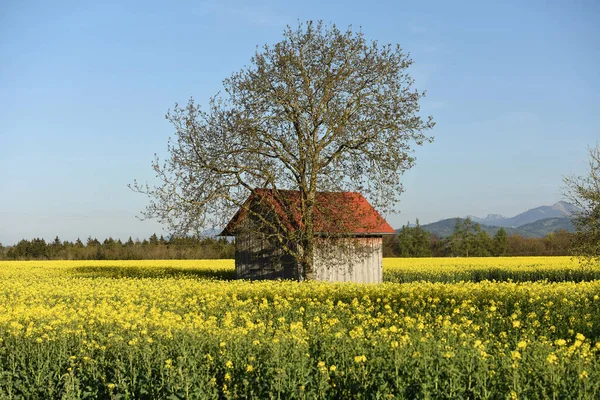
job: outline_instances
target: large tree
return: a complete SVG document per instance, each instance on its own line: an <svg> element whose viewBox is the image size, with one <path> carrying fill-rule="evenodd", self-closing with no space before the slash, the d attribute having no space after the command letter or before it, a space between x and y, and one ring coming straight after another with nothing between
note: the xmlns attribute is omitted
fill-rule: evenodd
<svg viewBox="0 0 600 400"><path fill-rule="evenodd" d="M597 144L595 148L589 148L589 168L587 176L571 176L564 178L565 188L565 194L568 200L580 209L574 213L573 220L575 227L575 232L572 244L572 248L575 255L582 256L584 260L591 262L600 260L600 146Z"/></svg>
<svg viewBox="0 0 600 400"><path fill-rule="evenodd" d="M156 158L152 165L160 182L155 186L132 184L133 189L150 195L150 203L143 215L165 223L174 234L200 233L212 227L222 227L239 208L243 209L269 231L273 241L302 265L304 278L313 278L312 263L315 239L315 212L324 213L319 207L317 192L360 191L381 213L393 212L402 190L401 175L414 165L413 146L433 140L425 134L434 124L431 117L423 118L419 115L419 101L426 93L415 89L408 71L412 61L399 45L382 45L366 40L362 31L340 30L334 25L308 22L285 29L281 42L258 48L249 65L224 80L224 93L214 96L204 109L192 99L184 106L176 105L166 116L176 131L168 147L169 156L163 161ZM272 202L295 218L282 218L276 213L267 218L264 212L251 208L245 200L259 188L267 189ZM282 194L282 190L293 190L297 195ZM340 213L331 213L332 219Z"/></svg>

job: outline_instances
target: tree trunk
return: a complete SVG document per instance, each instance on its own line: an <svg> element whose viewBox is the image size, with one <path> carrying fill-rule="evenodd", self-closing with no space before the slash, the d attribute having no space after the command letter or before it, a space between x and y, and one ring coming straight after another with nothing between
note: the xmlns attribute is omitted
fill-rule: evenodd
<svg viewBox="0 0 600 400"><path fill-rule="evenodd" d="M308 237L303 247L303 256L301 261L304 280L310 281L316 279L316 274L314 268L314 236L312 237Z"/></svg>
<svg viewBox="0 0 600 400"><path fill-rule="evenodd" d="M316 276L314 269L314 217L314 209L316 193L312 192L309 192L304 200L303 221L305 229L302 246L302 256L299 261L301 265L304 280L314 280Z"/></svg>

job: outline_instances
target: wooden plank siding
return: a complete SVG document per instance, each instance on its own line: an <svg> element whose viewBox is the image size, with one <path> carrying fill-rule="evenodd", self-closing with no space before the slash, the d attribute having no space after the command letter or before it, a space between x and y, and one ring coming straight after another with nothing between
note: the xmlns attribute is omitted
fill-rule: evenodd
<svg viewBox="0 0 600 400"><path fill-rule="evenodd" d="M350 282L365 283L378 283L382 282L382 236L377 237L361 237L344 239L341 244L340 240L328 239L320 239L316 247L314 264L317 280L324 281Z"/></svg>
<svg viewBox="0 0 600 400"><path fill-rule="evenodd" d="M235 246L235 257L236 279L298 279L298 270L297 265L291 256L283 254L283 251L270 245L269 242L264 235L251 229L241 229L236 237Z"/></svg>
<svg viewBox="0 0 600 400"><path fill-rule="evenodd" d="M376 237L361 237L341 239L321 238L317 239L315 245L314 267L316 280L327 281L369 283L382 283L382 236ZM242 232L236 237L235 252L236 278L241 279L261 280L266 279L300 279L298 265L291 256L286 255L279 249L271 247L268 242L259 233L247 231L247 233Z"/></svg>

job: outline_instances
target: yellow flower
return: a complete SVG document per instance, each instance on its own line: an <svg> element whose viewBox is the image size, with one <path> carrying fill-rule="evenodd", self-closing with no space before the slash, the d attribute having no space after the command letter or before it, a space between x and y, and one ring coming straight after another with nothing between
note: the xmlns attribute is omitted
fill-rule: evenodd
<svg viewBox="0 0 600 400"><path fill-rule="evenodd" d="M544 282L462 282L442 285L426 281L453 275L487 270L491 267L526 275L533 265L538 273L575 270L580 267L566 258L518 258L493 259L383 259L384 275L392 280L405 272L419 274L423 282L373 287L286 282L209 281L186 278L186 269L235 272L234 260L96 261L0 262L0 329L5 337L0 339L0 354L14 340L22 342L21 350L34 351L43 344L73 339L73 359L65 365L74 371L104 362L120 351L124 356L140 357L139 346L153 347L155 342L165 345L165 355L178 353L174 339L195 336L195 351L211 365L218 361L227 374L214 375L230 394L239 390L233 382L234 371L244 372L248 364L258 373L262 371L258 358L252 361L252 352L229 354L234 348L257 349L265 345L275 352L291 345L308 349L309 332L316 332L323 337L323 345L334 344L337 349L325 348L324 355L347 347L355 369L365 370L366 365L377 360L366 359L379 351L413 348L406 357L429 357L436 353L439 358L459 358L453 350L463 348L481 360L503 357L509 367L529 369L530 350L550 343L554 348L539 354L549 371L564 363L571 372L581 362L578 376L586 376L594 358L600 354L600 339L584 336L592 326L600 291L600 281L548 283ZM300 351L303 361L310 362L322 379L339 374L328 357L314 358L314 353L305 358L306 351ZM185 361L181 359L163 361L162 370L168 372ZM88 269L94 272L94 279L75 279ZM499 316L508 318L498 333ZM557 309L564 309L560 324L555 315ZM526 327L527 337L514 337ZM215 386L221 397L228 397L220 387ZM174 280L171 271L184 273ZM145 279L129 279L137 273ZM124 277L114 280L115 271ZM419 355L417 346L427 352ZM121 385L114 384L113 395ZM295 313L304 307L303 316ZM356 341L347 345L344 338ZM257 374L245 374L248 380ZM109 380L103 383L106 392ZM94 356L104 352L106 357ZM387 364L394 360L380 360ZM557 336L564 329L564 336Z"/></svg>
<svg viewBox="0 0 600 400"><path fill-rule="evenodd" d="M587 378L588 376L588 375L587 371L584 370L579 376L580 379L583 380Z"/></svg>
<svg viewBox="0 0 600 400"><path fill-rule="evenodd" d="M246 370L246 372L250 372L254 371L254 367L251 365L247 365Z"/></svg>
<svg viewBox="0 0 600 400"><path fill-rule="evenodd" d="M556 364L558 360L558 357L554 354L556 353L551 353L547 356L546 361L550 364Z"/></svg>

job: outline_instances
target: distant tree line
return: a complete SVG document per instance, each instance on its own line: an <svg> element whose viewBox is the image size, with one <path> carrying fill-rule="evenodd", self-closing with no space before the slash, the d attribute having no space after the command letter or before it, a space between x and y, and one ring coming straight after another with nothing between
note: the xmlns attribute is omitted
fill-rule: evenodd
<svg viewBox="0 0 600 400"><path fill-rule="evenodd" d="M95 238L88 237L85 243L78 238L75 242L61 241L58 236L51 242L47 242L43 239L21 240L16 245L3 247L0 243L0 259L19 260L46 259L101 260L172 259L228 259L234 257L234 244L224 238L169 237L169 239L153 234L150 238L142 240L130 238L124 242L109 237L102 242Z"/></svg>
<svg viewBox="0 0 600 400"><path fill-rule="evenodd" d="M384 238L383 251L383 257L477 257L500 256L546 256L571 255L571 251L574 234L563 230L553 232L542 238L528 238L518 235L510 235L501 227L493 237L484 231L478 223L473 223L470 218L463 219L457 219L453 234L446 238L426 231L422 228L417 220L414 226L406 225L401 228L396 235L389 236Z"/></svg>
<svg viewBox="0 0 600 400"><path fill-rule="evenodd" d="M479 226L468 218L463 220L458 219L453 234L445 238L425 231L420 225L418 219L413 226L405 225L394 235L384 237L383 250L383 257L476 257L499 256L537 256L569 255L575 234L562 230L552 233L542 238L528 238L518 235L509 236L502 228L492 237ZM52 242L47 242L43 239L22 240L13 246L0 246L0 259L17 260L52 259L92 260L145 259L229 259L234 258L234 243L224 238L172 237L168 239L155 234L141 241L130 238L124 242L109 237L101 242L95 238L88 237L85 243L78 238L75 242L61 241L58 236Z"/></svg>

